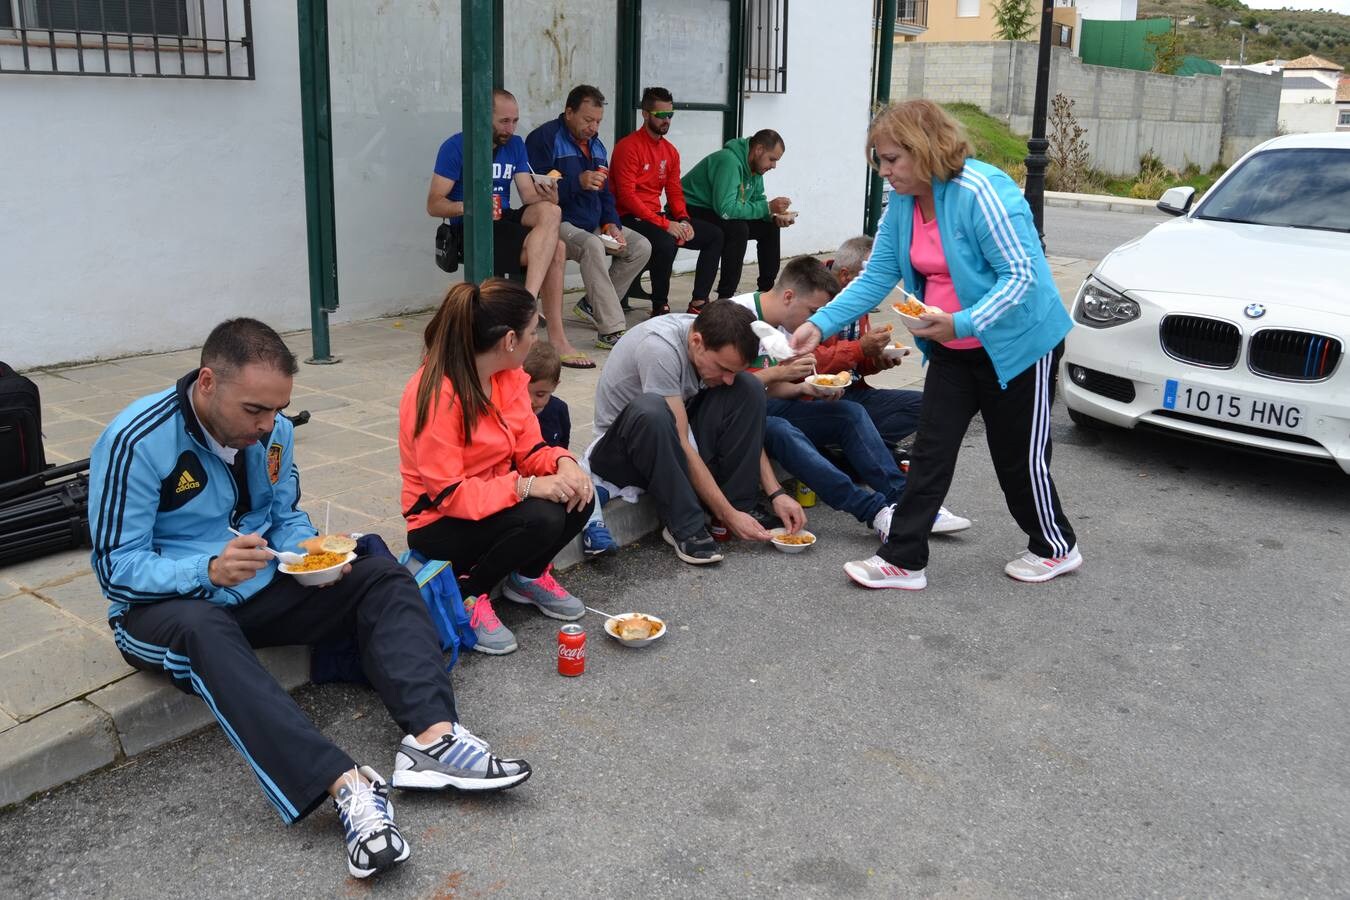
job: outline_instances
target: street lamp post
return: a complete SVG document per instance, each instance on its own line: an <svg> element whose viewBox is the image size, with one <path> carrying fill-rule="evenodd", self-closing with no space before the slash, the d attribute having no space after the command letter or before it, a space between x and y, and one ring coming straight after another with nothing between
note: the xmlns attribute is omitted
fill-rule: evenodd
<svg viewBox="0 0 1350 900"><path fill-rule="evenodd" d="M1028 155L1025 160L1026 172L1025 196L1032 212L1037 231L1044 243L1043 211L1044 205L1045 174L1048 163L1046 129L1054 0L1043 0L1031 137L1028 142Z"/></svg>

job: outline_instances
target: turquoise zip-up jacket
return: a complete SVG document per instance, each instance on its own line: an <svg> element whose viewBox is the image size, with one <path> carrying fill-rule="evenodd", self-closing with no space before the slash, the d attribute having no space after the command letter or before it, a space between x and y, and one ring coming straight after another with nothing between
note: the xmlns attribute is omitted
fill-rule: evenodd
<svg viewBox="0 0 1350 900"><path fill-rule="evenodd" d="M207 447L204 433L187 398L199 372L193 370L173 388L136 401L114 419L93 446L90 468L89 511L93 569L110 604L109 619L120 615L131 605L197 597L226 607L243 603L272 581L277 571L273 559L250 580L228 588L216 587L207 576L209 562L233 537L228 528L262 535L273 549L297 551L299 542L317 534L307 514L299 508L300 484L294 460L293 424L279 413L269 438L238 451L232 468Z"/></svg>
<svg viewBox="0 0 1350 900"><path fill-rule="evenodd" d="M1063 305L1041 246L1029 207L1016 183L998 168L974 159L967 159L962 172L949 181L932 180L939 235L961 310L952 316L957 338L976 337L983 343L1003 387L1063 341L1073 323ZM900 281L922 300L925 280L914 271L910 258L915 199L910 195L893 194L863 272L808 320L819 327L825 340L881 303ZM915 338L926 362L929 341Z"/></svg>

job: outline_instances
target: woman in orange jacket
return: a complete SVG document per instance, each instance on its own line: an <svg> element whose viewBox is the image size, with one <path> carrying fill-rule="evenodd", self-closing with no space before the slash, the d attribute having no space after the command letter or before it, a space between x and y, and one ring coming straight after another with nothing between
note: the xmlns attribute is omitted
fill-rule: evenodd
<svg viewBox="0 0 1350 900"><path fill-rule="evenodd" d="M504 654L517 648L513 635L496 618L485 595L504 577L503 595L512 601L533 605L552 618L575 620L585 614L583 603L560 586L550 573L552 559L586 524L593 502L593 483L566 449L549 447L543 440L528 395L529 376L520 368L537 335L538 315L534 298L518 283L492 278L479 285L454 284L424 333L425 353L422 365L406 385L400 405L399 446L403 513L408 525L408 546L428 558L450 560L466 598L473 598L473 617L481 651Z"/></svg>

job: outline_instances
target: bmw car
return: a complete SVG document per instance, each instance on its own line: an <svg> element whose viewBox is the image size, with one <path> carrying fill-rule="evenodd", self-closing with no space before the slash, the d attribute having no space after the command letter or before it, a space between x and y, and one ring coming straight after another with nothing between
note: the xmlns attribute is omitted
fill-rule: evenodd
<svg viewBox="0 0 1350 900"><path fill-rule="evenodd" d="M1247 153L1196 204L1192 187L1167 190L1157 207L1177 217L1110 252L1083 282L1072 305L1075 326L1067 340L1060 383L1071 418L1080 426L1110 425L1152 429L1240 445L1256 450L1331 462L1350 474L1350 372L1346 372L1345 349L1350 337L1350 133L1278 136Z"/></svg>

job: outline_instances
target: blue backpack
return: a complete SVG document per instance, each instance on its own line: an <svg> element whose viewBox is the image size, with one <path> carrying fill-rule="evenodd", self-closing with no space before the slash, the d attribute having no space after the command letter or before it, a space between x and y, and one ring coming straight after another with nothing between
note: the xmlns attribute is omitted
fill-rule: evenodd
<svg viewBox="0 0 1350 900"><path fill-rule="evenodd" d="M452 654L446 670L453 668L461 651L473 648L476 643L476 635L470 623L471 616L465 607L457 578L450 563L444 560L427 560L420 554L409 549L398 559L414 576L439 637L442 651Z"/></svg>

